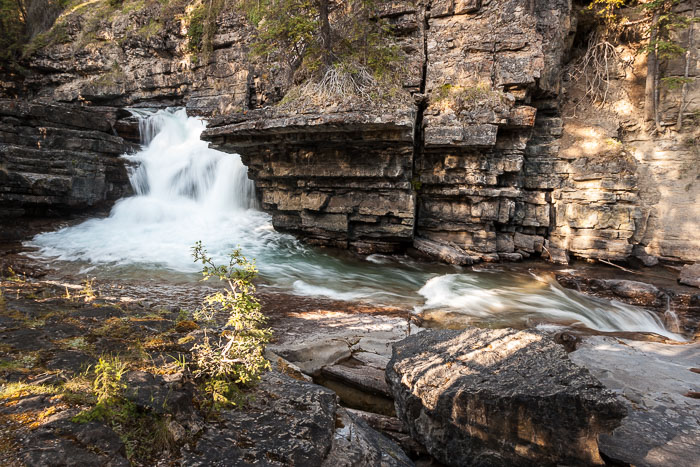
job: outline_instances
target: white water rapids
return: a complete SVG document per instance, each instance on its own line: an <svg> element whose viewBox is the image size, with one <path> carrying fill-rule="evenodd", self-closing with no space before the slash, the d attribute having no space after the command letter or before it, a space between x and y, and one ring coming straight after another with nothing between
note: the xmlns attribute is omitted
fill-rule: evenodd
<svg viewBox="0 0 700 467"><path fill-rule="evenodd" d="M595 330L652 332L680 341L682 337L667 330L656 314L640 308L593 298L560 287L556 282L536 278L528 274L499 271L475 272L447 266L430 266L406 259L373 255L364 259L346 255L336 256L302 245L292 237L274 231L269 216L255 208L254 188L239 157L210 149L199 137L206 125L203 121L187 116L183 109L139 113L143 148L139 153L124 156L134 165L129 175L136 195L118 201L108 217L89 220L78 225L38 235L30 242L44 259L83 263L82 273L121 276L167 270L192 277L199 269L191 257L191 247L200 239L213 257L223 260L232 248L239 247L248 258L255 258L264 281L272 286L301 295L318 296L342 300L361 300L379 304L409 305L424 315L465 325L471 322L491 325L557 323L567 325L582 325Z"/></svg>

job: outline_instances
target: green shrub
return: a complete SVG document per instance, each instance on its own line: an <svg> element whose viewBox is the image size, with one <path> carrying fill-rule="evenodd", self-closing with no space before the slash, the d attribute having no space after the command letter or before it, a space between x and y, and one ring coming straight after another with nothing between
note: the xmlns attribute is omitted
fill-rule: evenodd
<svg viewBox="0 0 700 467"><path fill-rule="evenodd" d="M93 383L93 389L99 403L119 396L126 386L125 382L121 380L126 371L126 364L121 361L118 357L101 357L94 369L95 379Z"/></svg>
<svg viewBox="0 0 700 467"><path fill-rule="evenodd" d="M288 85L300 85L311 82L326 85L321 91L331 90L330 94L342 94L352 92L363 97L370 97L369 89L391 88L397 82L403 56L395 39L388 21L379 17L377 5L371 0L345 0L338 2L329 2L322 0L241 0L248 21L256 27L257 35L252 48L252 54L283 65L288 70ZM327 21L323 21L323 3L331 10ZM318 93L320 89L311 89L311 93ZM302 89L298 97L305 97Z"/></svg>
<svg viewBox="0 0 700 467"><path fill-rule="evenodd" d="M216 278L226 283L226 289L207 296L195 316L198 320L210 323L215 321L217 316L224 315L227 319L224 329L214 342L205 332L204 342L193 346L193 376L204 383L204 389L210 396L215 406L236 404L240 388L257 382L262 372L270 366L264 355L264 349L271 336L271 331L263 327L267 318L262 314L260 304L255 296L255 287L252 281L257 275L256 266L244 257L237 248L229 256L229 265L216 265L208 255L200 241L192 248L195 261L202 263L202 273L205 280Z"/></svg>

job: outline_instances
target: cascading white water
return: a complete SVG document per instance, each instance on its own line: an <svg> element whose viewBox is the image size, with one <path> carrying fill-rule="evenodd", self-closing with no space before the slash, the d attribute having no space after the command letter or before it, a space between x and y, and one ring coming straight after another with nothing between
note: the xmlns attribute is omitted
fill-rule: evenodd
<svg viewBox="0 0 700 467"><path fill-rule="evenodd" d="M422 314L453 313L463 316L463 325L472 320L502 324L514 324L531 321L576 324L603 331L629 331L652 332L680 341L682 337L667 330L656 315L640 308L593 298L561 288L557 283L539 281L525 274L466 272L450 266L428 266L404 259L372 255L364 260L350 257L340 258L303 246L292 237L273 231L269 215L255 209L254 187L239 156L212 150L199 138L206 125L201 120L187 116L184 110L167 110L155 112L138 111L143 149L136 154L123 156L131 162L130 179L136 195L118 201L107 218L90 220L75 226L36 236L29 244L39 248L40 257L87 263L82 271L96 274L130 276L139 271L169 270L187 274L200 270L191 258L191 246L201 240L213 257L221 262L234 247L239 247L247 257L256 259L263 278L276 287L298 294L412 307Z"/></svg>
<svg viewBox="0 0 700 467"><path fill-rule="evenodd" d="M245 231L251 235L259 228L267 229L267 220L257 215L245 215L246 210L255 206L254 185L247 177L247 170L238 157L212 150L198 137L206 126L201 120L187 117L184 110L151 113L141 112L139 116L144 149L132 155L124 155L131 163L130 180L136 195L117 201L108 218L91 220L74 227L37 236L33 241L42 248L43 255L52 255L65 260L76 260L123 265L137 263L154 265L175 270L194 271L189 248L200 239L214 250L222 250L233 246L230 241L232 233Z"/></svg>
<svg viewBox="0 0 700 467"><path fill-rule="evenodd" d="M501 315L501 320L506 322L515 318L527 322L539 322L545 319L551 322L568 323L579 323L589 328L604 331L644 331L653 332L677 340L679 335L667 330L659 317L654 313L619 302L595 298L563 288L554 281L535 277L534 282L524 275L508 277L507 281L487 279L498 272L482 272L478 275L456 274L441 275L431 279L418 291L427 301L417 309L428 316L435 312L445 320L457 324L472 319L483 319Z"/></svg>

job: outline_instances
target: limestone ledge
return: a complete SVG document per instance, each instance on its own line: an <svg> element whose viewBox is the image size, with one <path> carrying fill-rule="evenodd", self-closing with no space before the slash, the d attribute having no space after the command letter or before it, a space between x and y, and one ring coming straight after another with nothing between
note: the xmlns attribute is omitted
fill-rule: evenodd
<svg viewBox="0 0 700 467"><path fill-rule="evenodd" d="M382 113L364 112L317 113L285 115L270 109L250 112L245 115L229 116L213 121L201 137L217 149L240 154L259 190L263 208L272 213L274 228L294 233L312 243L348 248L364 252L393 252L410 242L413 234L415 197L411 183L411 168L415 111L410 108Z"/></svg>

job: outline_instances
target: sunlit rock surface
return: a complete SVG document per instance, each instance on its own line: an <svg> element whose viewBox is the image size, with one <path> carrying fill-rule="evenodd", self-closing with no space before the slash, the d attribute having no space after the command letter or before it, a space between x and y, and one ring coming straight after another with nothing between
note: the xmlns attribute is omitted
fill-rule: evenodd
<svg viewBox="0 0 700 467"><path fill-rule="evenodd" d="M687 265L683 267L680 274L679 281L682 284L700 288L700 263L696 263L691 265Z"/></svg>
<svg viewBox="0 0 700 467"><path fill-rule="evenodd" d="M637 466L668 466L687 467L696 466L700 457L700 399L691 397L693 392L697 393L700 386L700 347L698 343L682 345L676 345L618 339L606 337L587 337L576 351L569 354L570 360L585 367L608 388L619 394L627 407L628 415L619 427L610 434L602 434L599 439L599 446L602 453L611 460Z"/></svg>
<svg viewBox="0 0 700 467"><path fill-rule="evenodd" d="M394 345L392 358L387 368L387 380L394 396L398 416L408 426L413 437L423 444L430 453L446 465L591 465L604 464L598 453L597 438L599 434L612 431L626 414L623 404L584 368L572 363L561 346L548 337L538 333L510 329L492 330L472 328L465 331L428 331L408 338Z"/></svg>

